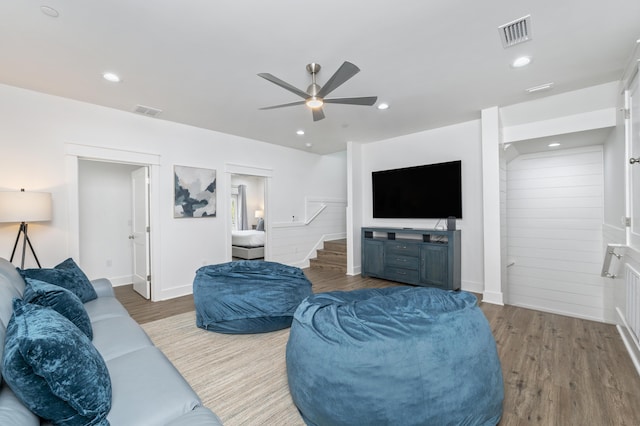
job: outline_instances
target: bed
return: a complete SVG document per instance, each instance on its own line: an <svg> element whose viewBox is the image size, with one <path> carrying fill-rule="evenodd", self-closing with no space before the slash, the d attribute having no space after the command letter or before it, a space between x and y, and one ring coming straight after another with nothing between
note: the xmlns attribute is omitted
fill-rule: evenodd
<svg viewBox="0 0 640 426"><path fill-rule="evenodd" d="M239 231L232 231L232 256L235 257L249 260L254 259L263 258L264 254L265 232L256 230L243 230Z"/></svg>

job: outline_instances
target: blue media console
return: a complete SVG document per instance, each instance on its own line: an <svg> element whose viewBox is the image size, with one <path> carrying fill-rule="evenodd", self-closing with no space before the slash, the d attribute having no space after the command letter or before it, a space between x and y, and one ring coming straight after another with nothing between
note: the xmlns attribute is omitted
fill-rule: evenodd
<svg viewBox="0 0 640 426"><path fill-rule="evenodd" d="M460 242L461 230L443 230L400 228L364 227L361 231L362 265L361 273L364 277L368 276L415 285L434 287L449 290L460 290L461 284Z"/></svg>

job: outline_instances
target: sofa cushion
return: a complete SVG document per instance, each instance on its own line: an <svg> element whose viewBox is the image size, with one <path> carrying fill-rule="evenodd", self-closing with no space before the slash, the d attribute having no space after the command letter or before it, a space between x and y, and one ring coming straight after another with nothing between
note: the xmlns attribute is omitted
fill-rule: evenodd
<svg viewBox="0 0 640 426"><path fill-rule="evenodd" d="M82 302L74 293L62 287L26 277L27 285L23 297L24 302L51 308L59 313L76 325L89 339L93 339L93 332L90 320Z"/></svg>
<svg viewBox="0 0 640 426"><path fill-rule="evenodd" d="M0 274L0 321L5 329L12 315L13 311L12 300L15 298L22 298L22 293L17 290L11 283L10 279Z"/></svg>
<svg viewBox="0 0 640 426"><path fill-rule="evenodd" d="M109 360L140 349L153 346L152 342L148 336L140 326L130 316L119 316L117 317L106 318L92 323L95 337L92 343L107 363Z"/></svg>
<svg viewBox="0 0 640 426"><path fill-rule="evenodd" d="M26 285L23 279L14 265L4 258L0 258L0 275L6 278L11 286L15 288L21 296Z"/></svg>
<svg viewBox="0 0 640 426"><path fill-rule="evenodd" d="M201 401L190 386L173 365L157 347L150 346L107 361L106 363L110 373L113 389L113 407L107 418L112 425L164 425L201 405Z"/></svg>
<svg viewBox="0 0 640 426"><path fill-rule="evenodd" d="M94 288L88 278L72 259L70 258L51 269L32 269L20 270L20 274L25 278L30 278L39 280L63 287L71 291L79 297L83 303L96 299L97 295Z"/></svg>
<svg viewBox="0 0 640 426"><path fill-rule="evenodd" d="M84 304L86 310L92 323L109 318L120 317L129 317L129 313L119 301L114 297L100 297Z"/></svg>
<svg viewBox="0 0 640 426"><path fill-rule="evenodd" d="M19 299L14 299L14 314L8 325L2 368L4 378L19 399L38 416L61 425L107 425L106 417L111 407L112 388L108 370L103 359L85 335L67 319L52 309L26 303Z"/></svg>

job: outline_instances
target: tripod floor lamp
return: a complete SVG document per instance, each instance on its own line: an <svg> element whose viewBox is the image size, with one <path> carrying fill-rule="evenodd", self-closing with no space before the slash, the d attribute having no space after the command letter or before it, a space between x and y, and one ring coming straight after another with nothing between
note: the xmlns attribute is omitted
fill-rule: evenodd
<svg viewBox="0 0 640 426"><path fill-rule="evenodd" d="M52 217L52 202L51 193L37 192L25 192L23 188L21 191L4 192L0 192L0 222L5 222L20 223L19 229L11 255L10 262L12 262L21 236L22 236L22 249L21 268L24 269L26 249L27 244L28 245L38 266L41 267L40 263L36 255L28 235L28 223L44 221L50 221Z"/></svg>

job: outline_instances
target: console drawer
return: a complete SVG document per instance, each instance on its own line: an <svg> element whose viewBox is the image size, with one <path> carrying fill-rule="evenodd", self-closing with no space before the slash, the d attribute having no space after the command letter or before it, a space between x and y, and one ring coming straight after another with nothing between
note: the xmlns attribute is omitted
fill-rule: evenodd
<svg viewBox="0 0 640 426"><path fill-rule="evenodd" d="M409 283L417 283L419 280L419 270L414 270L395 267L386 267L385 270L385 278L394 281Z"/></svg>
<svg viewBox="0 0 640 426"><path fill-rule="evenodd" d="M413 269L418 270L420 262L418 257L412 257L393 254L388 254L385 258L385 265L392 266L409 269Z"/></svg>
<svg viewBox="0 0 640 426"><path fill-rule="evenodd" d="M386 242L385 247L385 253L388 255L411 256L418 257L420 252L420 248L419 244L414 244L416 243L397 241L390 241Z"/></svg>

